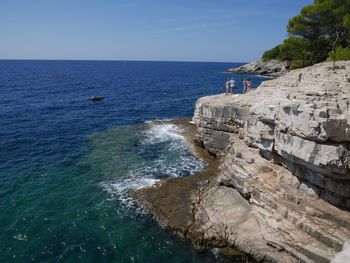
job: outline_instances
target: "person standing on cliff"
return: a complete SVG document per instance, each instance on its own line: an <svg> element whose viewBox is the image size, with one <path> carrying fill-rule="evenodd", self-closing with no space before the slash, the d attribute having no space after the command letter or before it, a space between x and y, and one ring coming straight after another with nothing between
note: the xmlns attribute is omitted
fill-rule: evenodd
<svg viewBox="0 0 350 263"><path fill-rule="evenodd" d="M290 58L286 58L285 61L285 73L286 73L290 72L291 60Z"/></svg>
<svg viewBox="0 0 350 263"><path fill-rule="evenodd" d="M235 78L231 78L229 82L230 83L231 93L231 95L233 91L233 94L236 94L236 83L234 79Z"/></svg>
<svg viewBox="0 0 350 263"><path fill-rule="evenodd" d="M244 79L243 84L244 89L243 87L243 93L246 93L247 92L248 80L246 79Z"/></svg>
<svg viewBox="0 0 350 263"><path fill-rule="evenodd" d="M247 92L249 92L251 88L252 84L250 77L249 79L248 77L247 82Z"/></svg>
<svg viewBox="0 0 350 263"><path fill-rule="evenodd" d="M229 81L231 80L228 79L225 83L225 95L228 95L229 90L230 86L230 82ZM232 93L232 90L231 91Z"/></svg>

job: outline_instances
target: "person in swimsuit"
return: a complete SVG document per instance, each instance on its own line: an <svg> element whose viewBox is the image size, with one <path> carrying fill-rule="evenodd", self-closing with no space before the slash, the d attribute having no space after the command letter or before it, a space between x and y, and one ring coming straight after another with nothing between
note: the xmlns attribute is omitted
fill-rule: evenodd
<svg viewBox="0 0 350 263"><path fill-rule="evenodd" d="M247 83L247 92L249 92L251 88L252 85L251 80L252 79L248 78Z"/></svg>
<svg viewBox="0 0 350 263"><path fill-rule="evenodd" d="M285 61L285 73L291 72L290 71L291 61L288 57Z"/></svg>

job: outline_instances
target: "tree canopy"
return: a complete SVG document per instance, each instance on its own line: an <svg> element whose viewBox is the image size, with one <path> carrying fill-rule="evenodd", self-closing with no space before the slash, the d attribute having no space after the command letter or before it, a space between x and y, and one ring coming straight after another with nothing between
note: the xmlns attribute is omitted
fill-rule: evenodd
<svg viewBox="0 0 350 263"><path fill-rule="evenodd" d="M264 53L262 58L263 60L276 59L282 60L287 57L292 59L292 68L302 67L314 64L325 60L328 58L333 59L350 59L350 54L348 58L347 56L350 52L350 0L314 0L314 3L301 9L300 14L290 19L287 25L288 38L280 45ZM337 52L342 54L337 57Z"/></svg>

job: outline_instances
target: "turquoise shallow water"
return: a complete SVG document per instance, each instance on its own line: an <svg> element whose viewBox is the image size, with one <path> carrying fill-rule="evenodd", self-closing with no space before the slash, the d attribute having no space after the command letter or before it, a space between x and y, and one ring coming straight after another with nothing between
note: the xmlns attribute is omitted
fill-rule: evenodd
<svg viewBox="0 0 350 263"><path fill-rule="evenodd" d="M186 240L182 239L158 226L151 216L140 210L129 196L129 190L151 185L161 178L187 176L204 168L205 164L192 154L191 148L178 133L178 128L170 124L154 125L147 120L174 118L192 115L195 100L202 96L221 92L218 88L227 77L223 70L233 65L225 63L125 62L62 61L0 61L0 89L3 94L0 99L0 262L226 262L228 258L218 255L217 250L198 251ZM94 95L106 96L104 101L93 103L88 98ZM264 79L255 78L256 85ZM55 78L63 74L66 78Z"/></svg>

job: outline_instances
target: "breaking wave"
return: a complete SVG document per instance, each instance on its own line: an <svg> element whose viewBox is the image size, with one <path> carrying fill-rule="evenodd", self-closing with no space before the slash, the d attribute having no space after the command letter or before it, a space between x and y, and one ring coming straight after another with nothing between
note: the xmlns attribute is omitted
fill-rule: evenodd
<svg viewBox="0 0 350 263"><path fill-rule="evenodd" d="M107 180L100 183L100 186L109 193L112 199L117 199L127 207L134 207L134 202L129 195L129 191L138 189L152 185L161 179L173 177L172 178L188 176L205 169L205 163L194 155L191 145L186 141L184 137L180 134L182 131L178 126L167 123L155 124L151 122L147 122L141 129L137 131L138 134L137 141L127 147L128 154L124 149L124 155L133 157L128 159L126 164L127 168L124 174L116 174ZM118 155L118 152L111 152L112 155ZM118 137L118 134L114 134L114 137ZM118 169L117 165L115 168Z"/></svg>

